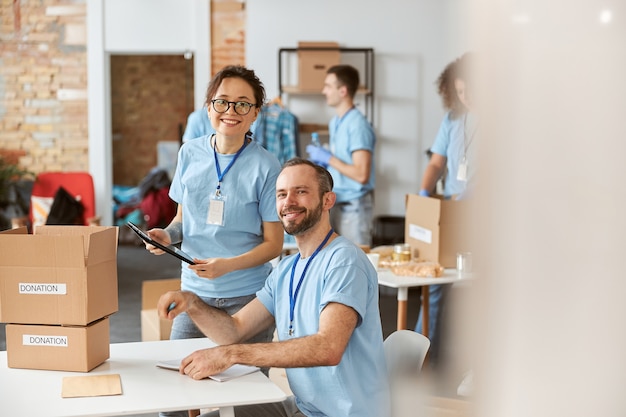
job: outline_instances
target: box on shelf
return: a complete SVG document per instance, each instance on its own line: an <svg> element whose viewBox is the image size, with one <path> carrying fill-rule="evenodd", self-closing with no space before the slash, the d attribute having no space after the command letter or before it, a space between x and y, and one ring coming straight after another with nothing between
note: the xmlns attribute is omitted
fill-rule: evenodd
<svg viewBox="0 0 626 417"><path fill-rule="evenodd" d="M468 211L465 202L453 200L442 200L437 198L425 197L409 193L406 200L405 231L405 242L411 246L413 257L428 261L436 261L446 268L456 268L456 252L470 252L469 241L463 221L467 216Z"/></svg>
<svg viewBox="0 0 626 417"><path fill-rule="evenodd" d="M298 42L298 74L299 90L306 92L310 92L321 93L323 88L327 70L331 67L340 63L340 57L339 44L335 42ZM316 50L310 48L337 48L335 49Z"/></svg>
<svg viewBox="0 0 626 417"><path fill-rule="evenodd" d="M181 286L181 281L177 278L165 279L143 281L142 286L141 335L142 333L142 341L149 341L168 340L170 335L172 323L170 320L159 318L156 308L159 299L161 295L169 291L180 290Z"/></svg>
<svg viewBox="0 0 626 417"><path fill-rule="evenodd" d="M6 326L7 359L8 368L17 368L66 371L88 372L108 359L110 355L110 327L109 318L104 318L85 326L63 326L20 324L10 324Z"/></svg>
<svg viewBox="0 0 626 417"><path fill-rule="evenodd" d="M26 227L0 233L0 322L27 324L73 325L84 326L118 311L117 255L117 227L95 226L40 226L35 229L35 234L28 234Z"/></svg>

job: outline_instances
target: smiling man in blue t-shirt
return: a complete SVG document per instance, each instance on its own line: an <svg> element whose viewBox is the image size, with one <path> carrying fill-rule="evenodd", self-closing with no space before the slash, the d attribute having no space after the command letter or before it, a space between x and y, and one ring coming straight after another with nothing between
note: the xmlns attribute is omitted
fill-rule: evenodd
<svg viewBox="0 0 626 417"><path fill-rule="evenodd" d="M335 202L332 177L324 168L304 159L295 158L285 164L276 182L276 208L286 232L294 236L300 252L282 260L270 275L257 297L232 316L205 304L192 292L168 292L157 303L160 317L172 319L185 311L206 335L221 346L194 352L181 362L180 372L196 379L202 379L226 369L235 364L286 368L287 376L293 395L283 402L235 407L237 417L283 416L386 417L390 416L390 402L379 309L377 272L363 251L348 240L336 234L330 224L329 213ZM279 342L244 344L240 342L275 324ZM174 302L174 310L167 309Z"/></svg>

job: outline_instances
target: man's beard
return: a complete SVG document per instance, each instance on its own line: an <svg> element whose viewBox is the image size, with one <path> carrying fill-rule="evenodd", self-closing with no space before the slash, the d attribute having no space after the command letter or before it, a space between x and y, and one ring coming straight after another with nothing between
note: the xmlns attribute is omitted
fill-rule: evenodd
<svg viewBox="0 0 626 417"><path fill-rule="evenodd" d="M299 223L292 222L283 220L283 227L286 233L295 236L299 235L305 232L310 229L319 222L320 218L321 218L323 206L321 200L319 205L306 215L304 219Z"/></svg>

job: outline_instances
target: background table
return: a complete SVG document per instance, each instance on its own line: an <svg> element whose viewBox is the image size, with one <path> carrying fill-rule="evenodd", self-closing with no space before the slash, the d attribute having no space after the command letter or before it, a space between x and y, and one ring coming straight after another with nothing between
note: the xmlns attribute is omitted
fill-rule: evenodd
<svg viewBox="0 0 626 417"><path fill-rule="evenodd" d="M397 288L398 311L397 314L397 330L406 329L407 325L407 310L408 290L412 287L422 287L422 312L423 316L422 323L422 334L428 337L429 309L429 286L432 285L455 283L465 281L472 278L472 274L462 273L458 273L456 269L446 269L441 277L432 278L394 275L394 273L387 269L382 269L378 271L378 283L386 287Z"/></svg>
<svg viewBox="0 0 626 417"><path fill-rule="evenodd" d="M286 396L282 390L259 371L225 382L218 382L208 379L197 381L175 371L158 368L154 365L160 360L181 359L193 351L214 345L207 339L189 339L181 340L111 344L111 358L104 363L88 373L18 369L7 368L6 351L0 351L0 416L44 416L48 417L63 416L105 416L139 414L163 411L197 409L220 407L220 416L234 417L233 406L238 405L275 402L282 401ZM61 393L63 377L89 376L99 374L121 374L122 395L78 398L62 398Z"/></svg>

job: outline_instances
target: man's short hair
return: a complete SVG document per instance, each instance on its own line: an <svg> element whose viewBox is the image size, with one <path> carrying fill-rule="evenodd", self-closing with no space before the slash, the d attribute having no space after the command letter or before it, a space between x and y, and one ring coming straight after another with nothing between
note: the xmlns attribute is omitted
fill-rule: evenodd
<svg viewBox="0 0 626 417"><path fill-rule="evenodd" d="M348 65L335 65L327 70L327 74L335 74L336 77L340 86L346 86L349 95L353 98L355 95L359 85L359 73L357 69L352 66Z"/></svg>
<svg viewBox="0 0 626 417"><path fill-rule="evenodd" d="M320 195L324 194L332 191L334 184L331 174L323 167L313 162L303 158L295 157L285 162L282 168L281 173L285 168L301 165L306 165L311 167L316 171L316 176L320 191Z"/></svg>

